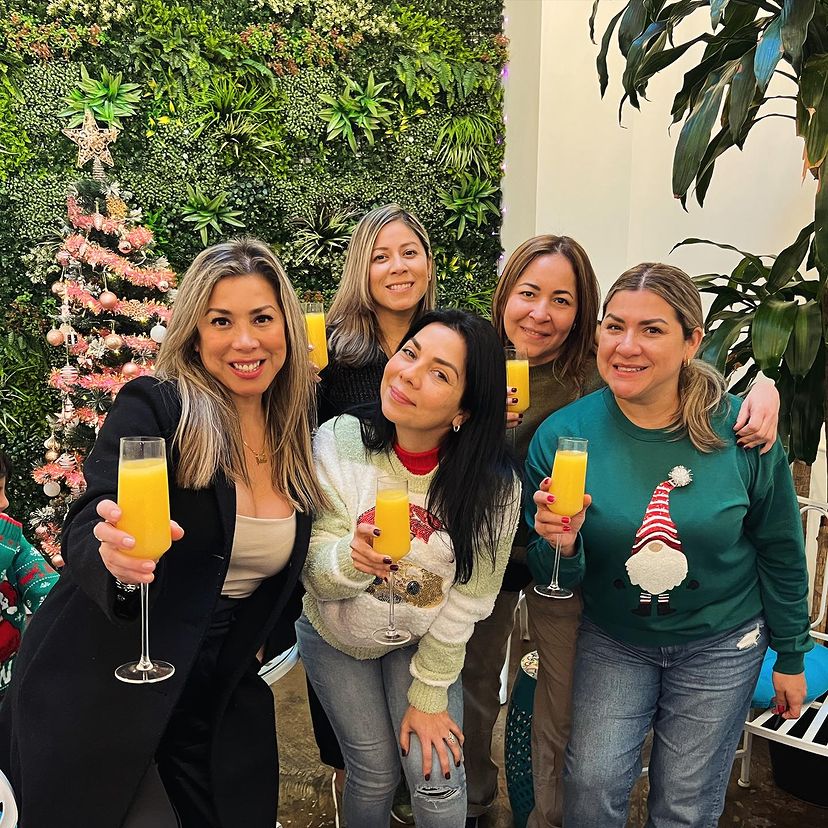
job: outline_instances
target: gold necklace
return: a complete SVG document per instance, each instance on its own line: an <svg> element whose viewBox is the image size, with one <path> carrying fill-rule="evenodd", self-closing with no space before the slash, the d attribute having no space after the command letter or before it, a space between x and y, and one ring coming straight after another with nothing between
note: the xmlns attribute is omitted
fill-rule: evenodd
<svg viewBox="0 0 828 828"><path fill-rule="evenodd" d="M245 441L242 439L244 446L249 449L254 456L257 464L261 465L266 463L273 452L266 452L264 448L260 451L257 451Z"/></svg>

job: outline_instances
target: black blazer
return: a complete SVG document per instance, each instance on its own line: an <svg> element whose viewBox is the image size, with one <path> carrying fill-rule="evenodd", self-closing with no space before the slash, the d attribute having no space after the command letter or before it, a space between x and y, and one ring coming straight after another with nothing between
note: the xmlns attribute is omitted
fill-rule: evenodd
<svg viewBox="0 0 828 828"><path fill-rule="evenodd" d="M21 828L114 828L121 825L189 675L207 629L228 568L235 526L235 489L223 478L206 490L180 489L170 474L170 512L186 533L160 561L150 592L151 655L172 662L177 669L172 679L153 685L126 685L114 678L114 667L138 655L140 636L137 601L117 602L114 580L103 565L91 529L99 519L95 510L98 501L116 496L119 438L130 435L164 436L170 444L182 410L175 384L142 377L123 387L84 466L88 489L67 514L63 539L65 567L58 582L30 623L17 658L12 683L0 708L0 765L12 781L21 810ZM218 817L225 828L273 828L278 800L278 767L273 699L269 687L248 669L260 646L268 659L293 643L293 625L301 610L301 573L309 542L310 516L297 513L296 541L287 567L264 582L241 607L220 653L217 685L211 699L214 720L211 768Z"/></svg>

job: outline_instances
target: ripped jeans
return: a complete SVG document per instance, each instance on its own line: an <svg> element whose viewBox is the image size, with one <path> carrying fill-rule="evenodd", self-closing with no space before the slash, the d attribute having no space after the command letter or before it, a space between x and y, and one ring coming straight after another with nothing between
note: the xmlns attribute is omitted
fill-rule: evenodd
<svg viewBox="0 0 828 828"><path fill-rule="evenodd" d="M721 814L735 753L768 642L765 620L760 616L722 634L676 646L640 647L620 642L584 618L577 641L571 732L564 768L564 827L569 828L625 828L631 790L641 770L641 749L650 727L654 733L649 769L648 828L716 828Z"/></svg>
<svg viewBox="0 0 828 828"><path fill-rule="evenodd" d="M346 778L343 802L347 824L356 828L388 828L393 800L402 765L410 792L417 828L464 828L467 800L464 766L455 767L450 755L450 779L445 780L435 751L432 756L431 781L423 779L421 748L416 737L412 735L407 757L402 758L398 741L400 724L408 706L407 693L412 681L409 666L417 644L391 650L379 659L358 660L337 650L321 638L303 614L296 623L297 638L304 667L339 740L345 762ZM448 690L448 713L462 729L463 695L459 678Z"/></svg>

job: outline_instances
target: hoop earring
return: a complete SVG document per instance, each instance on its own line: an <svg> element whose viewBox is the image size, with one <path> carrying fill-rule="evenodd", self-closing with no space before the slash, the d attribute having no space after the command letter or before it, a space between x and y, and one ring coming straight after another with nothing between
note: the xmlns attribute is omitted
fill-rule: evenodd
<svg viewBox="0 0 828 828"><path fill-rule="evenodd" d="M455 424L451 425L454 432L454 433L458 433L459 432L461 427L460 424Z"/></svg>

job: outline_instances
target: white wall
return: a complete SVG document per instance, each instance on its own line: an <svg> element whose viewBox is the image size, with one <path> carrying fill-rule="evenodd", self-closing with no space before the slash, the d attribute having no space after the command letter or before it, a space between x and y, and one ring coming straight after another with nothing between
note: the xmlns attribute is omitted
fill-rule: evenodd
<svg viewBox="0 0 828 828"><path fill-rule="evenodd" d="M622 128L618 121L623 59L614 44L610 52L610 86L601 100L595 63L598 47L589 40L588 20L593 0L505 0L506 31L511 39L509 75L506 84L507 146L503 242L508 255L520 241L538 232L568 233L588 250L604 289L628 266L646 260L668 260L694 273L733 267L735 256L703 247L683 248L670 256L670 248L681 239L693 236L723 241L756 253L779 252L812 217L815 184L810 179L801 184L802 144L790 120L771 118L754 127L742 154L733 148L719 160L703 210L690 198L687 214L671 193L672 156L680 125L668 133L671 105L685 70L697 62L701 47L690 49L682 61L651 81L640 112L625 105ZM607 23L624 4L622 0L601 0L595 38L599 40ZM679 42L710 26L706 10L697 11L697 31L679 32ZM789 93L792 82L782 79L775 92ZM534 182L527 168L533 160L536 164Z"/></svg>

